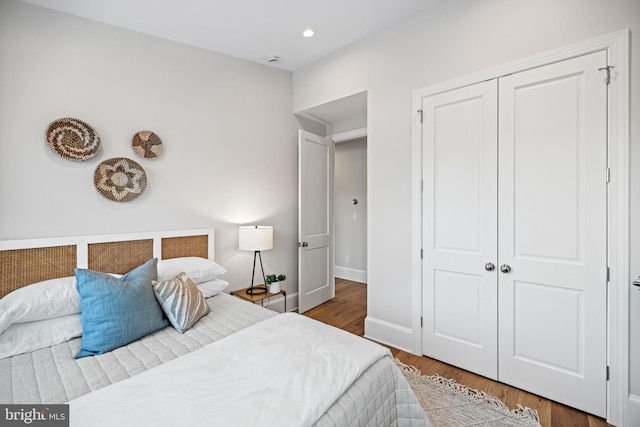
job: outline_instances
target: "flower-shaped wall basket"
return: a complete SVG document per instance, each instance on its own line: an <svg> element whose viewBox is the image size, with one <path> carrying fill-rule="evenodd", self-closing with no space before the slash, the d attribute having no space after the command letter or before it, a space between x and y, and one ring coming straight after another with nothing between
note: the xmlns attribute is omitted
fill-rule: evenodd
<svg viewBox="0 0 640 427"><path fill-rule="evenodd" d="M153 159L159 156L162 151L162 143L159 137L154 133L150 131L141 131L135 134L132 141L132 150L139 156L148 159Z"/></svg>
<svg viewBox="0 0 640 427"><path fill-rule="evenodd" d="M45 135L48 146L55 153L63 158L75 161L83 161L92 158L100 151L101 145L100 139L96 131L88 124L76 118L62 118L52 122L48 127Z"/></svg>
<svg viewBox="0 0 640 427"><path fill-rule="evenodd" d="M107 199L118 202L125 202L133 200L143 193L147 184L147 178L144 169L135 161L125 158L111 158L100 163L96 168L94 175L94 184L99 193Z"/></svg>

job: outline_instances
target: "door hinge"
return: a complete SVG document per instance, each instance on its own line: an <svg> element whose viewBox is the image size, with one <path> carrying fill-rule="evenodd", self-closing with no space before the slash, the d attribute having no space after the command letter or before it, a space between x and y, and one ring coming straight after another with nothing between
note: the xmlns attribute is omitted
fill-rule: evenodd
<svg viewBox="0 0 640 427"><path fill-rule="evenodd" d="M422 179L420 182L420 191L422 192L424 188L424 182Z"/></svg>
<svg viewBox="0 0 640 427"><path fill-rule="evenodd" d="M607 167L606 170L606 183L609 183L610 181L611 176L611 172L610 168Z"/></svg>
<svg viewBox="0 0 640 427"><path fill-rule="evenodd" d="M420 252L420 259L423 259L423 250L421 247Z"/></svg>
<svg viewBox="0 0 640 427"><path fill-rule="evenodd" d="M606 281L609 282L610 280L610 267L607 267L606 274Z"/></svg>
<svg viewBox="0 0 640 427"><path fill-rule="evenodd" d="M608 86L610 84L611 78L611 68L614 68L614 66L608 65L610 66L603 67L598 69L599 71L606 70L606 75L605 82Z"/></svg>
<svg viewBox="0 0 640 427"><path fill-rule="evenodd" d="M609 381L610 379L610 367L608 366L606 366L606 381Z"/></svg>
<svg viewBox="0 0 640 427"><path fill-rule="evenodd" d="M423 325L423 318L421 315L420 320L420 326L422 329Z"/></svg>
<svg viewBox="0 0 640 427"><path fill-rule="evenodd" d="M423 123L423 111L424 110L420 109L416 111L419 113L420 117L420 123Z"/></svg>

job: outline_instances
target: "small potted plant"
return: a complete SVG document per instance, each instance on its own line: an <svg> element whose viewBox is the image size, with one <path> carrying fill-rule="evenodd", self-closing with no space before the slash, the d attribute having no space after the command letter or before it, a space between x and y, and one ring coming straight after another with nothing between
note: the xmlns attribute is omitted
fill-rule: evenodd
<svg viewBox="0 0 640 427"><path fill-rule="evenodd" d="M272 293L279 293L281 290L280 282L286 280L286 276L282 274L278 275L272 274L265 276L265 284L269 286L269 292Z"/></svg>

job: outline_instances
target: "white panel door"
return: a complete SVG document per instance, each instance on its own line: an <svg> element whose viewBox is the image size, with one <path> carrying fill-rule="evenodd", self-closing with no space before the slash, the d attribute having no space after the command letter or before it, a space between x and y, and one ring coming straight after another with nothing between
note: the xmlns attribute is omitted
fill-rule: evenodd
<svg viewBox="0 0 640 427"><path fill-rule="evenodd" d="M299 179L298 236L299 281L298 298L298 311L302 313L335 297L335 287L333 249L333 205L334 145L330 140L299 129L298 154Z"/></svg>
<svg viewBox="0 0 640 427"><path fill-rule="evenodd" d="M495 266L497 262L497 202L496 198L497 178L497 84L495 80L428 97L423 99L423 242L423 354L493 379L497 379L497 280Z"/></svg>
<svg viewBox="0 0 640 427"><path fill-rule="evenodd" d="M505 77L499 80L499 262L507 272L499 272L499 380L602 417L606 416L606 313L607 207L606 203L607 131L607 89L601 68L606 66L606 52L592 54Z"/></svg>

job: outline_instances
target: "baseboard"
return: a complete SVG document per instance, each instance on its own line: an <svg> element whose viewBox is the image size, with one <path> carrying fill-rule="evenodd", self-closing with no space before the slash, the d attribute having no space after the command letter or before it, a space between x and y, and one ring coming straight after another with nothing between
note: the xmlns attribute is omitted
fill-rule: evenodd
<svg viewBox="0 0 640 427"><path fill-rule="evenodd" d="M626 426L640 426L640 396L631 394L629 396L627 407L627 419Z"/></svg>
<svg viewBox="0 0 640 427"><path fill-rule="evenodd" d="M365 337L374 341L391 346L403 351L413 354L412 348L414 340L413 332L411 329L367 316L365 319Z"/></svg>
<svg viewBox="0 0 640 427"><path fill-rule="evenodd" d="M336 278L339 278L363 283L367 283L367 271L354 269L338 266L334 266L334 274Z"/></svg>
<svg viewBox="0 0 640 427"><path fill-rule="evenodd" d="M280 295L272 297L262 301L264 301L263 307L267 308L274 311L280 312L284 312L284 296ZM297 311L298 307L298 293L296 292L294 293L287 293L287 305L286 303L287 312L292 312Z"/></svg>

